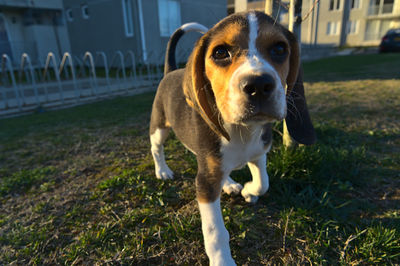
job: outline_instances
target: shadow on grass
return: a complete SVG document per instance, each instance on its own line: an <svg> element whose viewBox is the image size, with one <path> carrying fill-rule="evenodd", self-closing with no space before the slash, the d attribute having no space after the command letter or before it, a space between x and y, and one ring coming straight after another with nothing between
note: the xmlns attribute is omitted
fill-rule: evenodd
<svg viewBox="0 0 400 266"><path fill-rule="evenodd" d="M397 261L400 257L400 235L398 214L394 211L392 217L378 218L389 214L382 213L381 205L385 204L385 209L396 209L400 204L400 200L387 198L383 202L382 197L385 193L385 187L380 184L384 176L394 177L399 174L389 167L381 166L376 166L376 162L369 155L368 147L362 143L370 143L397 137L393 135L387 135L378 137L358 132L347 132L335 128L327 127L323 128L317 127L317 132L320 139L318 143L312 146L301 146L296 149L287 149L281 145L277 145L268 155L268 165L267 169L270 177L270 189L266 196L261 198L255 211L267 209L268 215L272 217L271 221L278 220L278 227L274 230L282 235L278 239L272 232L264 233L272 230L270 226L263 229L257 229L259 236L257 241L263 241L267 238L280 242L270 244L273 250L285 250L299 259L301 251L315 263L348 263L360 260L366 263L389 262ZM233 178L243 183L251 179L250 173L246 168L233 174ZM250 232L264 215L256 213L255 218L247 223L252 224ZM299 251L299 246L304 246L307 242L305 250ZM233 227L235 234L240 232L238 227ZM285 254L280 254L280 259L285 258ZM281 260L281 262L287 263L291 260Z"/></svg>
<svg viewBox="0 0 400 266"><path fill-rule="evenodd" d="M394 134L378 135L371 135L367 132L346 132L336 128L319 126L316 130L319 137L317 144L310 146L301 146L294 150L279 146L268 154L269 159L268 170L271 176L271 193L280 193L278 198L283 199L280 203L281 206L298 206L303 208L312 209L314 204L326 210L324 203L328 196L332 197L330 206L334 208L343 205L348 198L364 202L355 208L372 208L365 201L373 202L377 195L363 195L367 198L358 198L361 192L376 184L376 177L382 178L384 176L396 177L399 173L392 168L376 164L376 158L371 157L369 144L383 142L396 139L398 136ZM395 200L390 205L396 206L399 201ZM278 186L273 186L275 181ZM332 204L337 201L337 205Z"/></svg>
<svg viewBox="0 0 400 266"><path fill-rule="evenodd" d="M150 112L154 96L154 92L150 92L135 97L129 96L112 99L74 107L66 109L54 110L38 114L33 114L7 119L0 119L0 142L6 143L12 140L23 138L33 132L38 133L42 133L46 136L56 129L61 128L69 129L74 127L87 128L98 128L102 126L107 126L122 125L130 121L136 117L138 121L142 120L141 116Z"/></svg>

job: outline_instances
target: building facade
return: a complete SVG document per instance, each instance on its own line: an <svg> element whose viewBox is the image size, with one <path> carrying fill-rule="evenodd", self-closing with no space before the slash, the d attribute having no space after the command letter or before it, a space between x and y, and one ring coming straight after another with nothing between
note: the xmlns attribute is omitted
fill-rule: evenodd
<svg viewBox="0 0 400 266"><path fill-rule="evenodd" d="M303 21L301 27L301 40L303 45L316 46L375 46L379 44L382 37L389 29L396 28L400 28L400 0L321 0L315 4L316 0L302 0L302 13ZM228 12L234 10L235 12L245 10L264 10L265 0L229 0L228 5ZM288 1L274 0L274 11L273 16L282 24L287 25L288 18L286 6L288 5Z"/></svg>
<svg viewBox="0 0 400 266"><path fill-rule="evenodd" d="M228 14L233 14L231 13L253 10L255 10L264 12L265 10L265 1L263 0L262 1L258 0L228 0ZM273 13L272 17L277 17L279 22L284 23L282 24L287 24L288 18L287 19L288 14L287 5L287 3L283 1L273 1L273 9L272 7Z"/></svg>
<svg viewBox="0 0 400 266"><path fill-rule="evenodd" d="M317 44L339 46L375 46L379 44L382 37L390 28L400 28L400 0L330 0L328 1L320 1L310 14L308 18L302 22L302 42L305 44ZM314 2L313 0L303 0L303 17L309 12Z"/></svg>
<svg viewBox="0 0 400 266"><path fill-rule="evenodd" d="M198 22L208 27L212 26L226 15L226 0L121 0L64 0L64 5L72 52L78 55L88 51L93 52L102 51L109 53L119 50L123 52L129 50L133 51L138 59L145 62L161 61L163 57L162 53L165 49L170 36L176 28L187 22ZM199 35L195 33L189 33L178 45L178 49L191 49Z"/></svg>
<svg viewBox="0 0 400 266"><path fill-rule="evenodd" d="M14 61L19 61L21 57L22 53L28 53L34 63L39 62L43 63L47 55L50 51L59 56L66 51L70 51L70 45L66 26L63 14L63 9L62 0L54 0L50 1L46 0L0 0L0 54L6 54Z"/></svg>

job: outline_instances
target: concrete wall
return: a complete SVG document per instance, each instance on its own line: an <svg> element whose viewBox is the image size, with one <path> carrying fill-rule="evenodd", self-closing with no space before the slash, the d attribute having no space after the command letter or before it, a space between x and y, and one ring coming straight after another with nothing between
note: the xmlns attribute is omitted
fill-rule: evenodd
<svg viewBox="0 0 400 266"><path fill-rule="evenodd" d="M367 15L369 2L365 1L361 1L360 0L361 4L360 8L350 10L349 19L349 21L357 21L357 26L356 33L354 34L348 34L347 36L347 40L346 44L352 46L358 46L362 43L364 42L366 27L366 21L365 19Z"/></svg>
<svg viewBox="0 0 400 266"><path fill-rule="evenodd" d="M73 21L68 22L68 29L70 37L72 50L74 54L81 54L87 51L100 51L113 52L117 50L125 51L131 50L136 54L137 60L143 60L143 41L141 31L139 12L139 0L132 0L132 8L134 35L130 37L126 37L125 33L122 4L122 0L96 1L87 1L90 15L89 19L83 19L81 12L81 0L64 0L64 6L65 10L71 9L73 13L74 17ZM147 55L149 61L163 61L163 51L165 51L169 37L163 37L160 33L158 6L158 0L142 0L141 4L143 15L144 45ZM210 27L225 16L227 12L226 7L226 0L206 0L200 1L194 0L179 1L181 12L181 24L194 21ZM178 45L178 49L187 49L193 47L194 42L200 35L193 33L189 33Z"/></svg>
<svg viewBox="0 0 400 266"><path fill-rule="evenodd" d="M140 35L139 30L139 21L137 16L133 16L133 24L134 32L133 36L127 37L125 34L124 22L123 17L122 2L117 0L111 1L92 1L87 2L89 13L89 19L83 19L81 5L82 1L78 0L63 1L65 10L71 10L73 17L73 21L67 21L68 30L73 54L81 55L88 51L93 52L102 51L109 52L117 50L121 50L125 51L130 49L137 53L140 51L135 49L140 45L139 39ZM132 5L132 14L137 14L136 5Z"/></svg>
<svg viewBox="0 0 400 266"><path fill-rule="evenodd" d="M44 62L49 52L53 52L56 56L60 57L62 55L62 51L59 50L61 50L58 46L54 31L51 27L44 25L31 25L33 26L28 26L27 29L33 35L33 39L35 39L35 41L37 49L38 57L41 62Z"/></svg>
<svg viewBox="0 0 400 266"><path fill-rule="evenodd" d="M227 0L212 0L194 1L196 0L189 2L182 2L181 7L181 12L182 24L190 22L197 22L209 28L213 27L216 23L222 19L227 16ZM177 53L184 51L190 52L194 46L196 41L201 35L197 33L192 32L183 37L181 41L178 44L177 49ZM162 49L165 50L168 39L165 39L163 45Z"/></svg>
<svg viewBox="0 0 400 266"><path fill-rule="evenodd" d="M343 25L343 15L344 1L342 0L340 4L339 10L329 10L329 1L320 1L314 12L314 16L310 16L308 19L314 21L305 21L302 25L302 34L301 39L303 43L308 44L313 44L330 45L334 46L340 44L340 35L341 29ZM306 15L310 9L314 1L307 0L303 0L302 17ZM336 23L339 25L339 29L337 29L336 34L332 35L327 34L328 22L332 23ZM310 34L310 24L314 25L313 26Z"/></svg>
<svg viewBox="0 0 400 266"><path fill-rule="evenodd" d="M10 0L0 0L0 6L15 8L36 8L55 9L62 9L62 1L60 0Z"/></svg>
<svg viewBox="0 0 400 266"><path fill-rule="evenodd" d="M192 22L197 22L209 28L213 27L216 23L227 15L227 4L226 0L205 0L199 1L194 0L190 1L180 1L181 11L181 24ZM144 20L146 36L146 40L149 50L156 54L161 54L165 51L169 37L165 37L161 36L159 23L158 10L158 0L146 0L146 5L142 6L146 15ZM201 36L199 33L191 32L184 36L183 37L178 44L177 49L177 57L186 57L188 53L192 50L197 40ZM151 12L152 16L149 15Z"/></svg>
<svg viewBox="0 0 400 266"><path fill-rule="evenodd" d="M19 63L22 53L28 53L33 63L44 62L48 52L53 52L58 56L62 56L62 53L71 51L68 35L65 23L62 19L55 23L54 18L55 15L61 16L62 9L58 10L49 9L21 8L18 6L11 7L7 6L2 6L2 15L6 28L11 48L11 56L15 62ZM29 11L36 12L35 18L29 15ZM31 4L37 2L32 0ZM62 1L54 1L60 3Z"/></svg>
<svg viewBox="0 0 400 266"><path fill-rule="evenodd" d="M235 8L234 9L236 13L238 12L242 12L247 10L247 0L234 0L235 6Z"/></svg>

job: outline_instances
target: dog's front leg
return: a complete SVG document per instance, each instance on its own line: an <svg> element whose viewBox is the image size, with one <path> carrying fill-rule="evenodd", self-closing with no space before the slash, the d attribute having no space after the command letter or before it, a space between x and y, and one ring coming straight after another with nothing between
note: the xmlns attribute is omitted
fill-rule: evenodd
<svg viewBox="0 0 400 266"><path fill-rule="evenodd" d="M229 234L227 230L224 225L223 219L220 206L220 200L219 198L213 202L203 202L199 201L199 207L201 216L202 226L202 230L204 238L205 248L210 261L210 265L236 265L231 256L229 244Z"/></svg>
<svg viewBox="0 0 400 266"><path fill-rule="evenodd" d="M252 181L246 183L243 188L241 192L242 195L247 202L255 203L258 199L258 196L265 194L269 187L269 178L266 169L266 153L253 162L247 162L252 175Z"/></svg>
<svg viewBox="0 0 400 266"><path fill-rule="evenodd" d="M222 173L218 163L215 163L213 159L209 160L203 164L199 159L198 172L196 179L196 191L202 223L202 229L206 252L210 261L210 265L236 265L231 255L229 244L229 234L226 228L225 228L220 205L220 197L222 189Z"/></svg>

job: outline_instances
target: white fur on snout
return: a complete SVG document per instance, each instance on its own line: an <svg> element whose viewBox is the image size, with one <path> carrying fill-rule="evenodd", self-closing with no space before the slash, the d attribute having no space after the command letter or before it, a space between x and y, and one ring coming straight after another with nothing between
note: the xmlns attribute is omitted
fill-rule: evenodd
<svg viewBox="0 0 400 266"><path fill-rule="evenodd" d="M258 36L258 27L259 27L257 18L253 12L248 15L249 27L249 41L248 48L249 46L248 54L245 61L235 70L229 82L229 100L227 104L233 120L232 122L240 121L246 112L246 107L243 101L243 92L239 89L240 80L245 77L251 75L255 75L268 74L272 76L275 82L276 86L271 96L272 97L271 101L275 106L275 110L279 118L283 119L286 115L286 99L285 90L281 82L280 76L272 65L262 57L256 46L256 40Z"/></svg>

